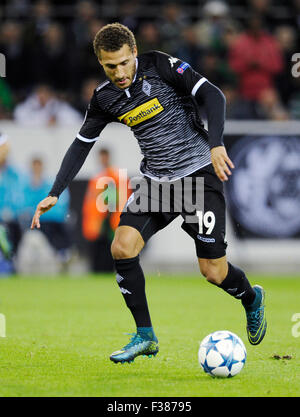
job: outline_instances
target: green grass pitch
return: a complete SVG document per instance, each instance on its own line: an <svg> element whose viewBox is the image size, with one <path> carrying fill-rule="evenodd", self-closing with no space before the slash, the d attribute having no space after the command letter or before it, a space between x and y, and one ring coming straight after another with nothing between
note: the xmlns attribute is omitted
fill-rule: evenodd
<svg viewBox="0 0 300 417"><path fill-rule="evenodd" d="M193 275L164 275L147 277L147 293L154 326L160 345L160 351L156 358L138 357L133 364L113 364L109 359L109 354L127 344L129 336L124 333L136 330L113 275L77 278L61 277L45 279L22 278L0 279L0 312L6 317L6 338L0 338L0 396L97 396L101 397L114 396L126 397L145 396L189 396L193 397L210 396L300 396L300 337L292 336L292 327L297 324L291 320L293 315L300 312L300 277L271 277L249 276L251 284L259 283L265 287L268 325L267 335L260 345L252 346L248 343L245 328L245 314L240 302L231 297L199 276ZM198 363L197 354L200 341L210 332L225 329L232 331L241 337L245 344L248 355L246 365L240 374L230 379L212 378L204 373ZM291 359L275 359L272 355L290 355Z"/></svg>

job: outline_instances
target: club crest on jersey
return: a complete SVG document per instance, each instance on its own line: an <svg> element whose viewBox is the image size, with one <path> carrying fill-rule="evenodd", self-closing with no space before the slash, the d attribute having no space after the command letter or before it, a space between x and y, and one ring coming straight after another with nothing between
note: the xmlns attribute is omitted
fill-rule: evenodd
<svg viewBox="0 0 300 417"><path fill-rule="evenodd" d="M157 98L154 98L122 115L118 117L119 121L125 124L130 127L134 126L151 118L155 116L164 110L163 106L162 106Z"/></svg>
<svg viewBox="0 0 300 417"><path fill-rule="evenodd" d="M178 74L183 74L185 70L189 67L191 66L188 63L184 62L176 69L176 72L180 73Z"/></svg>
<svg viewBox="0 0 300 417"><path fill-rule="evenodd" d="M151 91L151 87L150 83L145 80L144 79L142 86L142 90L146 95L150 96Z"/></svg>

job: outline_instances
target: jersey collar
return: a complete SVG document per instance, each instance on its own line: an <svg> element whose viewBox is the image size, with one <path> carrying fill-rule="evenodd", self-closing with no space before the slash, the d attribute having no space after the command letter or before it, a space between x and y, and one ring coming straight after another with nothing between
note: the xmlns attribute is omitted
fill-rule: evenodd
<svg viewBox="0 0 300 417"><path fill-rule="evenodd" d="M135 81L137 76L138 68L138 59L136 56L136 69L134 77L132 83L129 87L124 90L127 97L130 98L131 96L130 92L129 90L132 85Z"/></svg>

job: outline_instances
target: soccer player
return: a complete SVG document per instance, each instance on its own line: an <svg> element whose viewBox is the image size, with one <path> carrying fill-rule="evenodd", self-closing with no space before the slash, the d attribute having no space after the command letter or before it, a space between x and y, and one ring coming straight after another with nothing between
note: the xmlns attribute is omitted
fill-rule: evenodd
<svg viewBox="0 0 300 417"><path fill-rule="evenodd" d="M76 138L67 151L49 195L38 204L31 227L40 227L40 215L55 205L61 193L77 174L104 127L110 122L121 122L130 127L137 140L144 157L139 170L147 181L156 183L162 178L168 181L204 177L204 211L201 225L187 222L186 213L158 211L136 212L130 209L136 198L135 193L130 197L120 219L111 248L115 264L117 281L126 303L134 318L137 330L128 344L109 357L114 362L131 362L139 355L155 355L158 351L158 341L152 326L145 291L145 279L139 260L139 253L152 235L165 227L180 214L183 218L182 228L194 239L200 270L207 280L241 301L246 312L248 340L255 346L262 341L266 331L266 322L264 306L264 290L260 285L251 286L244 272L227 261L225 234L225 206L223 182L228 180L234 167L226 152L223 142L223 134L225 115L225 97L219 89L191 68L189 64L159 51L152 51L138 56L134 35L128 28L118 23L105 25L96 35L94 41L94 51L108 79L97 87L89 104L84 122ZM198 112L200 105L204 106L207 115L208 131L204 128ZM207 212L211 221L204 221ZM206 235L209 225L209 239Z"/></svg>

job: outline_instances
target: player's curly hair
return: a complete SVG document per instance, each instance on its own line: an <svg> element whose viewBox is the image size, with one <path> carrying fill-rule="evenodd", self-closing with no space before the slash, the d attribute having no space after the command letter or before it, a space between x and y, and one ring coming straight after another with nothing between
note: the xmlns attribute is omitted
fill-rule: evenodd
<svg viewBox="0 0 300 417"><path fill-rule="evenodd" d="M105 51L113 52L121 49L124 44L127 44L133 53L136 42L134 35L129 28L119 23L114 23L106 25L99 30L96 35L93 42L94 51L97 57L100 57L100 51L101 49Z"/></svg>

